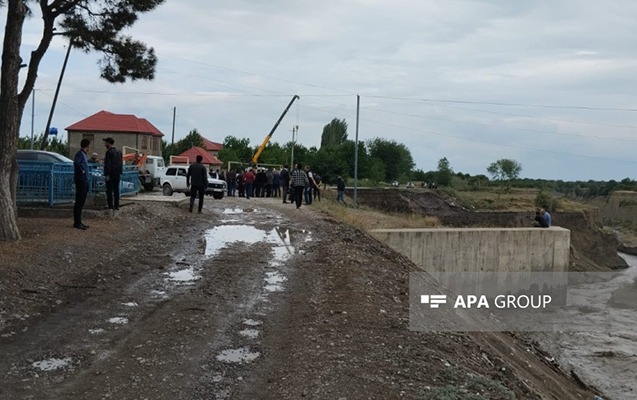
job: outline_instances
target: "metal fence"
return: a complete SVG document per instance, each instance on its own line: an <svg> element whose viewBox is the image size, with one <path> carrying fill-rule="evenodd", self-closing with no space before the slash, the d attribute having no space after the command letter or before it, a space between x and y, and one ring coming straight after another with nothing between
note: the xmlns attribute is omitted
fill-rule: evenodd
<svg viewBox="0 0 637 400"><path fill-rule="evenodd" d="M17 204L47 204L51 206L57 204L72 203L75 199L74 168L73 163L51 163L35 161L21 161L19 163L19 176L17 190ZM135 194L140 191L139 171L136 166L124 166L120 184L120 191L121 195ZM89 164L89 197L105 192L105 184L102 167L98 164Z"/></svg>

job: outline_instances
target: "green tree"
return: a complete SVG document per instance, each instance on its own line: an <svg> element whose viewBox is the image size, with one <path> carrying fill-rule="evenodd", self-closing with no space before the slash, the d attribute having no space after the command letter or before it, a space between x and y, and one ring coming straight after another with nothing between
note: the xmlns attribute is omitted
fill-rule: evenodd
<svg viewBox="0 0 637 400"><path fill-rule="evenodd" d="M500 159L493 163L488 166L487 172L492 175L493 179L502 180L510 180L516 179L519 177L522 167L520 163L514 160L508 159Z"/></svg>
<svg viewBox="0 0 637 400"><path fill-rule="evenodd" d="M441 186L450 186L452 178L453 172L452 167L451 169L450 163L446 157L444 157L438 161L438 167L436 173L436 183Z"/></svg>
<svg viewBox="0 0 637 400"><path fill-rule="evenodd" d="M187 136L177 142L173 145L163 144L162 156L167 163L171 156L176 156L193 147L204 147L204 142L203 138L197 129L193 129Z"/></svg>
<svg viewBox="0 0 637 400"><path fill-rule="evenodd" d="M324 126L321 138L321 143L320 147L321 149L338 146L343 143L347 140L347 124L345 119L341 120L334 118L330 123Z"/></svg>
<svg viewBox="0 0 637 400"><path fill-rule="evenodd" d="M63 141L57 137L54 137L50 140L49 140L44 150L53 152L69 157L68 150L68 141ZM31 149L32 147L31 138L20 137L18 140L18 149ZM39 149L38 143L41 143L44 138L43 134L34 137L33 149Z"/></svg>
<svg viewBox="0 0 637 400"><path fill-rule="evenodd" d="M151 11L161 4L164 0L111 0L107 1L89 0L65 0L47 1L10 0L0 1L5 23L0 80L0 163L0 241L21 239L17 223L16 189L18 178L18 166L16 156L21 120L28 99L34 87L41 61L50 46L55 34L69 38L69 45L88 52L93 50L104 54L100 62L102 78L110 82L124 82L128 79L153 79L157 59L153 49L123 33L137 21L139 14ZM24 66L20 53L25 19L35 14L37 6L41 14L42 28L38 46L30 53L24 78L19 80L20 69Z"/></svg>
<svg viewBox="0 0 637 400"><path fill-rule="evenodd" d="M384 180L388 182L405 177L410 177L414 164L412 156L408 148L403 143L398 143L394 140L388 140L380 138L376 138L369 141L367 145L370 157L379 159L383 165L385 173Z"/></svg>
<svg viewBox="0 0 637 400"><path fill-rule="evenodd" d="M240 162L247 163L252 159L253 151L250 145L250 140L247 138L240 139L234 136L230 135L224 138L223 145L223 149L219 151L218 158L227 165L228 162Z"/></svg>

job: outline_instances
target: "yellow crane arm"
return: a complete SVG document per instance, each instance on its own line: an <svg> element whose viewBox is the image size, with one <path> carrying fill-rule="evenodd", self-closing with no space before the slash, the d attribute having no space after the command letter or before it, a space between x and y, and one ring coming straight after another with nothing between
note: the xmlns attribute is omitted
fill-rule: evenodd
<svg viewBox="0 0 637 400"><path fill-rule="evenodd" d="M262 143L257 150L253 156L251 160L252 165L256 165L261 154L265 148L273 134L288 111L296 99L300 99L298 95L294 95L293 97L277 121L273 127L270 132L264 139Z"/></svg>

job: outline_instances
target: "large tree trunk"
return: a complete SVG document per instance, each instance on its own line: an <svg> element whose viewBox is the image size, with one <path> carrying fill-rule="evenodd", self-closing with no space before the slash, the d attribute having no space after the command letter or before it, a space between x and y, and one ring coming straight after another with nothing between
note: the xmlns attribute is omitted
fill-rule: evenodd
<svg viewBox="0 0 637 400"><path fill-rule="evenodd" d="M18 176L18 168L16 156L20 125L23 108L20 104L18 96L18 83L20 66L22 62L20 52L22 31L26 10L23 0L9 0L7 7L7 19L4 38L0 82L0 241L15 240L21 239L17 223L16 188Z"/></svg>

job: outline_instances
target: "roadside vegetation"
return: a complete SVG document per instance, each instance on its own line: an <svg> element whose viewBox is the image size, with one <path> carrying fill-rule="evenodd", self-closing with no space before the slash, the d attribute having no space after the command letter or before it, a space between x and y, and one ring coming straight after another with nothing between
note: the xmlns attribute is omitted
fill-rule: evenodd
<svg viewBox="0 0 637 400"><path fill-rule="evenodd" d="M388 213L365 207L361 207L355 208L351 207L351 199L347 198L348 206L336 202L332 197L336 197L335 192L331 190L322 191L322 200L313 202L312 207L326 213L332 217L342 222L366 231L373 229L394 229L417 228L429 228L441 226L437 218L432 216L427 216L416 214Z"/></svg>

